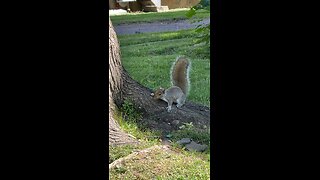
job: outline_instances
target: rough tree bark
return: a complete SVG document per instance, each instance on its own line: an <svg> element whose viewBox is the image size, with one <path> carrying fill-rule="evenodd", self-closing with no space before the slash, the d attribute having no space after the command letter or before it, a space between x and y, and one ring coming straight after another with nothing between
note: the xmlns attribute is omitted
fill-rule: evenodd
<svg viewBox="0 0 320 180"><path fill-rule="evenodd" d="M184 123L188 123L192 122L197 131L207 131L210 126L210 110L208 107L187 101L185 105L180 110L173 106L172 112L168 113L166 110L167 104L162 101L156 101L150 96L151 90L143 86L136 81L132 79L122 65L121 61L119 44L110 17L109 20L109 145L113 145L131 143L137 142L137 140L122 131L115 120L114 115L116 106L120 106L125 99L130 99L141 113L143 118L139 121L139 125L154 130L158 130L165 134L176 129Z"/></svg>
<svg viewBox="0 0 320 180"><path fill-rule="evenodd" d="M114 117L115 115L116 106L115 102L119 101L122 97L121 95L121 91L123 86L122 75L123 68L121 64L119 44L113 27L110 18L109 20L109 145L118 144L123 144L135 142L135 141L130 135L123 132L120 128Z"/></svg>

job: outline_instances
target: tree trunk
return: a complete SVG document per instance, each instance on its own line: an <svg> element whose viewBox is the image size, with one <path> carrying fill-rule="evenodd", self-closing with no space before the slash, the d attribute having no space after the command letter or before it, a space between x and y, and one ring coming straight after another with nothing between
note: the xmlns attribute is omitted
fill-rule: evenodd
<svg viewBox="0 0 320 180"><path fill-rule="evenodd" d="M163 101L153 99L150 95L152 91L131 78L127 72L123 67L121 63L119 44L112 24L109 17L109 145L132 143L138 142L133 137L121 131L121 130L114 118L114 115L116 106L121 106L124 100L129 99L142 114L142 118L138 123L139 126L143 128L148 128L153 130L157 130L165 134L177 129L184 123L188 123L192 122L197 131L205 131L209 130L210 124L210 109L207 107L193 103L187 101L185 105L178 109L173 105L172 110L169 114L166 110L167 104Z"/></svg>
<svg viewBox="0 0 320 180"><path fill-rule="evenodd" d="M119 44L113 27L110 18L109 21L109 145L113 145L131 143L136 141L129 135L123 132L120 128L114 117L116 109L116 107L115 102L120 100L122 98L121 94L121 90L123 86L122 75L121 76L123 69L121 63L120 57L120 53Z"/></svg>

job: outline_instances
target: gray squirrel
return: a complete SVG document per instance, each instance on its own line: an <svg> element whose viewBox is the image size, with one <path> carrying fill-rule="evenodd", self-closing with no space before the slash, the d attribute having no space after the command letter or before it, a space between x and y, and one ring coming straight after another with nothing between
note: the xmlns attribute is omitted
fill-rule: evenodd
<svg viewBox="0 0 320 180"><path fill-rule="evenodd" d="M183 104L184 105L186 98L190 89L189 70L190 72L191 65L190 61L184 57L178 57L174 63L173 64L171 68L170 74L172 86L170 88L166 89L165 89L161 87L158 89L153 93L150 93L152 97L157 100L160 99L168 103L167 111L170 112L173 103L177 103L176 107L180 108Z"/></svg>

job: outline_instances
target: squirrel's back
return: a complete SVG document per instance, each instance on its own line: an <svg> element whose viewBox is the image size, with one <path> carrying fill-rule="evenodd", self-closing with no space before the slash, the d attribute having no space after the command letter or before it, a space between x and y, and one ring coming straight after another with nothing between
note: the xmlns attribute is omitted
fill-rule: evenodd
<svg viewBox="0 0 320 180"><path fill-rule="evenodd" d="M180 87L184 94L187 95L189 91L190 87L189 73L190 67L191 64L189 60L184 57L178 57L171 69L171 81L173 86L177 86Z"/></svg>

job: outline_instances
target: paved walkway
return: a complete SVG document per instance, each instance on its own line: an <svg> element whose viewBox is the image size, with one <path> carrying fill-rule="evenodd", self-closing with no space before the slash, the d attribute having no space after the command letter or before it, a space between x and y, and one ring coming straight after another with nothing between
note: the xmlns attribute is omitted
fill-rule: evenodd
<svg viewBox="0 0 320 180"><path fill-rule="evenodd" d="M189 29L194 28L198 25L201 24L209 24L210 22L210 18L207 18L200 22L195 23L191 23L190 20L186 20L168 21L159 22L145 23L144 23L122 24L114 26L115 30L118 35L129 34L143 33L154 32L174 31L185 29Z"/></svg>

